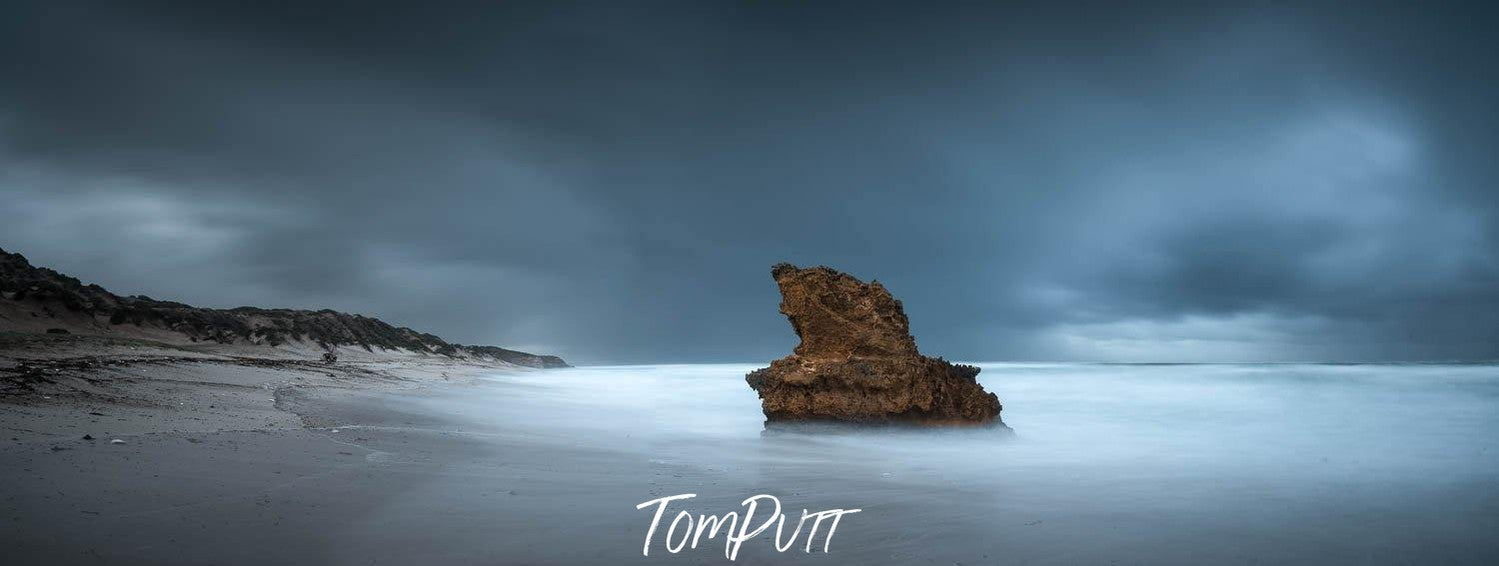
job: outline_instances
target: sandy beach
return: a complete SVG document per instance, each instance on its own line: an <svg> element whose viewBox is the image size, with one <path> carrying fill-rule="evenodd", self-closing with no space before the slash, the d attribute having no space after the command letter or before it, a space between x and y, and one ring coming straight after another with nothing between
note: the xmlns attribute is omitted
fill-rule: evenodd
<svg viewBox="0 0 1499 566"><path fill-rule="evenodd" d="M371 474L388 453L366 447L373 433L341 434L339 422L372 422L408 426L410 422L387 420L377 406L361 412L349 409L380 395L417 395L434 386L469 382L477 376L499 372L535 371L513 366L407 354L344 352L345 361L328 365L261 347L244 351L222 346L191 348L141 340L7 333L0 354L0 376L5 377L0 413L7 527L0 539L9 556L24 563L264 563L277 557L297 563L321 563L331 526L340 526L419 476Z"/></svg>

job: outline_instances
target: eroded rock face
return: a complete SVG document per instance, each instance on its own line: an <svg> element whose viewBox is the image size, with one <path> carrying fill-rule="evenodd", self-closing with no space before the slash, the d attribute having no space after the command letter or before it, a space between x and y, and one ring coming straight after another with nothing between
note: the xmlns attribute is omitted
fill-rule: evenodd
<svg viewBox="0 0 1499 566"><path fill-rule="evenodd" d="M974 379L981 369L920 355L901 305L879 282L867 283L827 267L800 268L782 262L771 269L782 295L781 312L786 315L801 341L792 354L746 376L747 383L758 392L767 421L836 421L866 423L904 423L938 425L975 424L1003 425L998 418L1002 407L994 394L986 392Z"/></svg>

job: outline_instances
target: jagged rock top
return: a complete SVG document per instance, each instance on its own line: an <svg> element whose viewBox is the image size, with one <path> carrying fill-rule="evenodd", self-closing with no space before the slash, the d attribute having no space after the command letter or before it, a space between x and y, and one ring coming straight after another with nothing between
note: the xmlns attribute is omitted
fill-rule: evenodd
<svg viewBox="0 0 1499 566"><path fill-rule="evenodd" d="M771 269L782 295L780 310L789 320L801 342L795 349L796 355L812 358L881 357L919 355L915 341L909 334L909 323L900 301L896 299L878 282L865 283L849 275L825 266L800 268L788 263L779 263Z"/></svg>

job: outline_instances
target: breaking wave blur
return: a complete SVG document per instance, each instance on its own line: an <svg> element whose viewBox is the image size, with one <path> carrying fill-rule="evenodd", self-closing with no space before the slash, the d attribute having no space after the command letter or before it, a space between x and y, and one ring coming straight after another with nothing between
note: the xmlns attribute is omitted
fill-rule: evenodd
<svg viewBox="0 0 1499 566"><path fill-rule="evenodd" d="M887 456L894 464L921 456L965 455L948 468L1040 472L1067 466L1117 466L1131 468L1213 467L1287 474L1342 471L1362 476L1377 470L1458 474L1491 471L1499 461L1499 402L1499 365L1316 365L1312 364L1156 365L1128 364L982 364L981 382L1004 402L1003 418L1020 436L1007 443L1003 434L963 430L837 432L800 440L869 457ZM746 386L742 376L756 366L725 364L595 367L491 377L522 398L510 403L480 396L472 398L475 416L501 429L617 449L761 442L762 418L755 393ZM820 451L802 455L814 461L842 455ZM699 450L687 449L677 455L690 460Z"/></svg>
<svg viewBox="0 0 1499 566"><path fill-rule="evenodd" d="M1102 562L1121 558L1159 563L1268 562L1277 563L1446 561L1483 563L1499 554L1489 535L1499 518L1499 365L1367 365L1265 364L1196 365L984 364L979 380L1004 403L1003 419L1017 435L982 429L882 429L764 434L758 399L742 379L753 365L683 365L596 367L492 376L478 388L427 401L467 430L489 435L510 454L520 445L545 450L584 450L609 456L585 459L600 468L596 477L580 471L558 486L624 511L628 523L633 502L688 491L719 494L717 510L757 492L782 494L793 505L819 504L865 509L839 530L842 560L974 560L998 552L1014 561ZM652 472L623 472L638 464Z"/></svg>

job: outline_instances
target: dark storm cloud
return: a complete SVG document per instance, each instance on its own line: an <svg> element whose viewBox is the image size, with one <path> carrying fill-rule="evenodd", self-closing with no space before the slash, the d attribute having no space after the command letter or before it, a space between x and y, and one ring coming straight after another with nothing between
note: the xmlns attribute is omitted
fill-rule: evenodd
<svg viewBox="0 0 1499 566"><path fill-rule="evenodd" d="M904 299L925 350L965 359L1351 359L1499 357L1499 234L1495 233L1496 49L1482 6L1233 7L1202 5L1044 7L849 3L401 3L37 3L6 6L0 91L0 183L8 206L0 246L116 289L220 306L247 304L330 307L372 314L459 340L550 350L580 361L753 360L779 355L791 342L767 268L772 262L824 263L885 282Z"/></svg>

